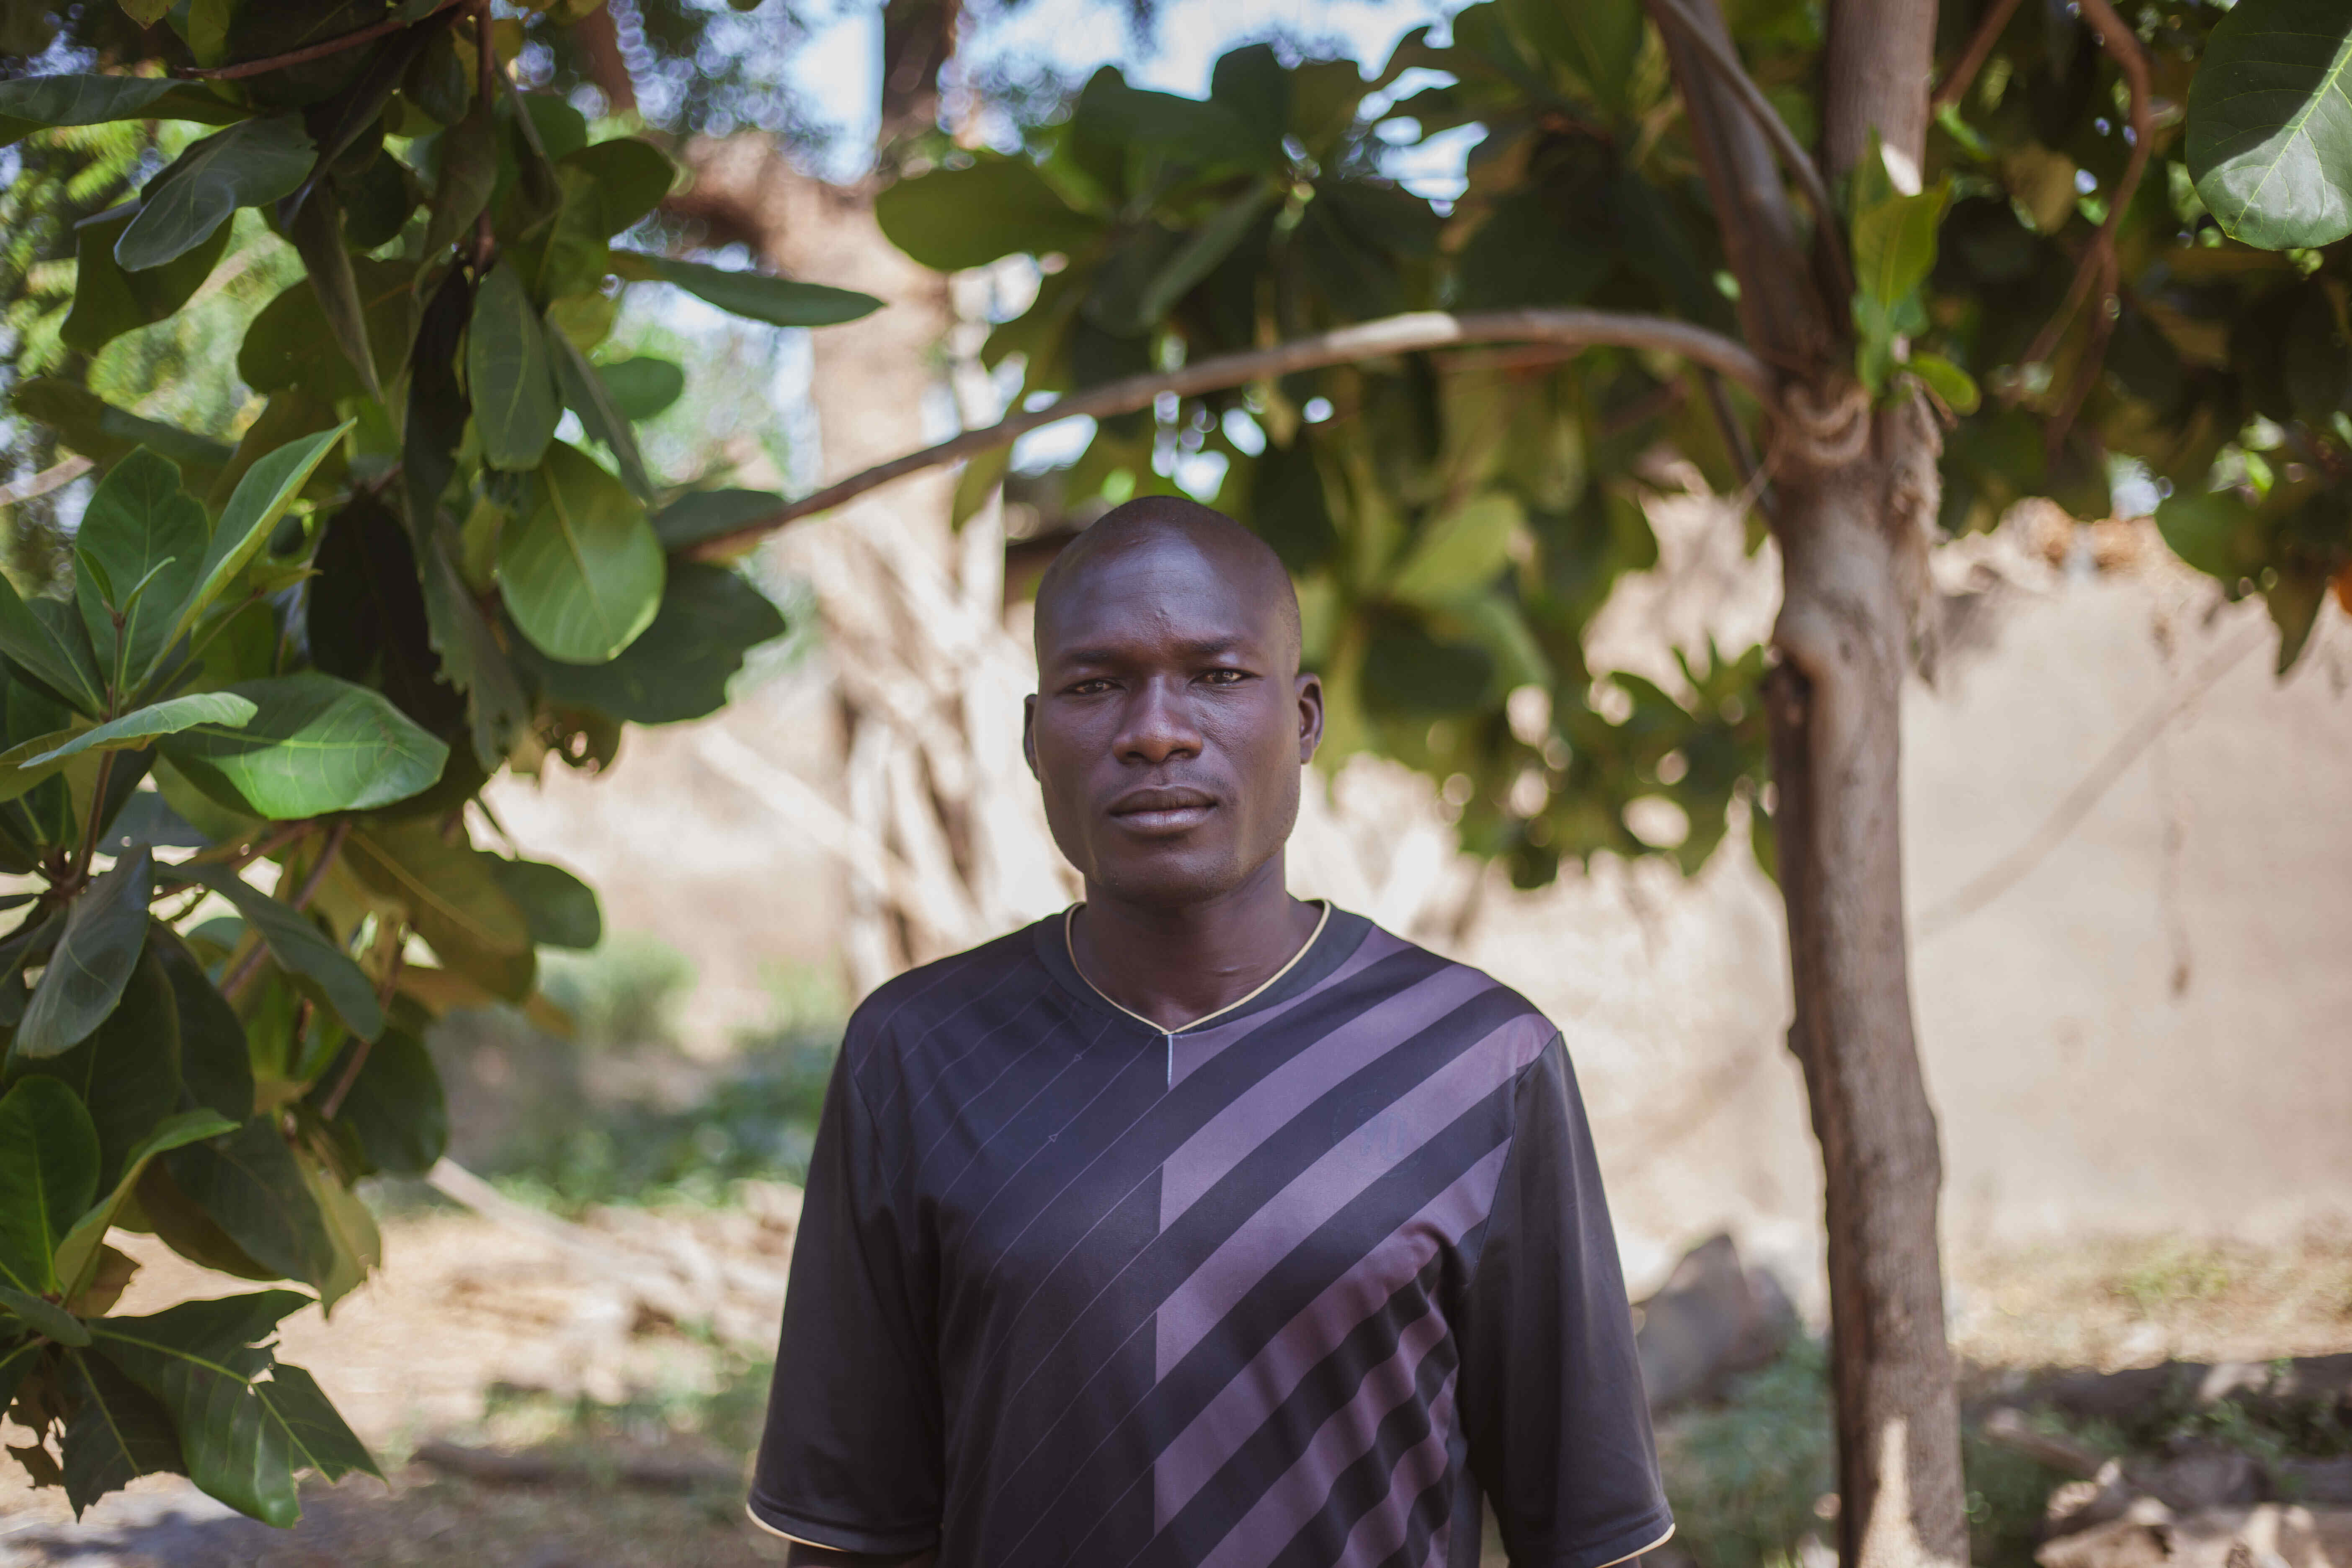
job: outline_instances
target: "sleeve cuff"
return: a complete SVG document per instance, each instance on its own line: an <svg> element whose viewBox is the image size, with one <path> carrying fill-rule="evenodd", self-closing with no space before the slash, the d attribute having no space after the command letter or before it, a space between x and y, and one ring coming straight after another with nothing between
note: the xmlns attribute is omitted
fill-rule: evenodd
<svg viewBox="0 0 2352 1568"><path fill-rule="evenodd" d="M887 1556L910 1556L935 1547L940 1539L936 1525L877 1528L863 1524L828 1520L782 1508L754 1491L747 1500L747 1511L753 1523L769 1532L808 1544L856 1553Z"/></svg>
<svg viewBox="0 0 2352 1568"><path fill-rule="evenodd" d="M1535 1547L1511 1552L1511 1563L1532 1568L1605 1568L1634 1559L1666 1543L1676 1529L1670 1512L1662 1508L1632 1526L1588 1542Z"/></svg>

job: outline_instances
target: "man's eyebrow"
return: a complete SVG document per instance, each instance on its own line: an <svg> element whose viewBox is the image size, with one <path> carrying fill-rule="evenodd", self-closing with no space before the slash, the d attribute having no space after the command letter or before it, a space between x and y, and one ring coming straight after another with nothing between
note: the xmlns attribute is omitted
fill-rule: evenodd
<svg viewBox="0 0 2352 1568"><path fill-rule="evenodd" d="M1132 647L1117 645L1082 645L1052 651L1049 662L1079 665L1117 664L1134 660L1139 656ZM1193 639L1178 643L1174 649L1180 657L1192 660L1211 658L1244 648L1249 639L1237 634Z"/></svg>

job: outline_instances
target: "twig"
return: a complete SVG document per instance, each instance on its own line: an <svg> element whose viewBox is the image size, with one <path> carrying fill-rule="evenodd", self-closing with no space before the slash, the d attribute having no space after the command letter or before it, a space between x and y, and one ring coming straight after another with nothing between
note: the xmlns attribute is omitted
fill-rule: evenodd
<svg viewBox="0 0 2352 1568"><path fill-rule="evenodd" d="M2080 0L2080 8L2124 74L2129 89L2131 147L2124 173L2111 193L2106 216L2080 261L2063 303L2030 345L2021 363L2033 363L2046 360L2095 281L2106 284L2099 293L2100 315L2113 289L2116 260L2114 242L2150 155L2154 130L2151 106L2152 87L2148 64L2136 36L2106 0ZM2053 445L2062 438L2074 413L2070 406L2053 426ZM2104 353L2105 331L2097 331L2091 348ZM2099 361L2096 353L2090 357L2094 368Z"/></svg>
<svg viewBox="0 0 2352 1568"><path fill-rule="evenodd" d="M89 821L68 882L68 889L76 889L87 884L105 818L104 805L117 755L112 750L101 753L89 808Z"/></svg>
<svg viewBox="0 0 2352 1568"><path fill-rule="evenodd" d="M2179 686L2160 699L2112 744L2107 752L2076 784L2025 843L1958 890L1925 910L1915 922L1918 947L1992 902L2021 880L2088 815L2124 772L2196 698L2271 637L2266 626L2240 641L2226 646Z"/></svg>
<svg viewBox="0 0 2352 1568"><path fill-rule="evenodd" d="M182 68L172 74L184 79L226 80L242 79L302 64L339 53L415 26L463 1L444 0L442 4L425 16L407 22L396 16L283 54L219 67Z"/></svg>
<svg viewBox="0 0 2352 1568"><path fill-rule="evenodd" d="M310 832L316 824L310 820L306 819L279 826L275 832L239 849L222 854L217 847L202 851L190 858L195 863L220 863L226 869L239 870L255 860L275 853Z"/></svg>
<svg viewBox="0 0 2352 1568"><path fill-rule="evenodd" d="M0 508L16 505L49 493L68 484L89 471L94 466L90 458L75 455L9 486L0 487Z"/></svg>
<svg viewBox="0 0 2352 1568"><path fill-rule="evenodd" d="M334 822L315 864L310 868L292 902L292 907L299 910L305 909L322 883L349 835L352 825L348 817Z"/></svg>
<svg viewBox="0 0 2352 1568"><path fill-rule="evenodd" d="M387 952L384 971L378 984L379 1006L388 1015L404 959L404 926L395 920L379 927L378 949ZM324 1118L332 1121L362 1071L374 1041L363 1038L359 1041L351 1060L320 1110Z"/></svg>
<svg viewBox="0 0 2352 1568"><path fill-rule="evenodd" d="M1011 443L1028 431L1079 416L1103 417L1147 408L1161 395L1191 395L1312 369L1459 344L1537 341L1586 348L1609 346L1664 351L1709 367L1746 387L1769 408L1778 405L1777 377L1763 361L1733 338L1676 320L1627 312L1560 309L1525 309L1469 313L1413 312L1365 322L1266 348L1218 356L1175 369L1127 377L1064 398L1045 408L1013 413L998 423L871 468L784 507L775 513L695 545L689 553L703 559L732 555L791 521L842 504L891 480Z"/></svg>
<svg viewBox="0 0 2352 1568"><path fill-rule="evenodd" d="M1961 58L1937 89L1930 105L1930 114L1958 102L1979 72L2017 7L2019 0L1996 0L1985 13Z"/></svg>
<svg viewBox="0 0 2352 1568"><path fill-rule="evenodd" d="M1818 164L1800 142L1740 62L1684 9L1684 0L1650 0L1654 13L1669 17L1739 100L1784 165L1794 177L1815 213L1820 239L1832 263L1843 291L1853 292L1853 276L1844 250L1839 213Z"/></svg>
<svg viewBox="0 0 2352 1568"><path fill-rule="evenodd" d="M477 58L477 109L494 127L495 114L492 100L495 76L495 51L492 39L490 0L473 0ZM494 235L489 206L487 201L476 218L473 251L474 275L478 282L490 266L494 247Z"/></svg>

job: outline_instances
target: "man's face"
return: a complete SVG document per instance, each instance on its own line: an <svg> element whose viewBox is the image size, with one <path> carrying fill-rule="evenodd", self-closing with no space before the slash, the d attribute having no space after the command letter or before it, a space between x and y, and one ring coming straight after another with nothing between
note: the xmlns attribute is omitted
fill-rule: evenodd
<svg viewBox="0 0 2352 1568"><path fill-rule="evenodd" d="M1296 820L1302 764L1310 760L1322 726L1321 692L1317 677L1298 675L1288 625L1259 574L1220 565L1183 535L1148 536L1089 562L1061 589L1038 629L1039 694L1030 700L1026 745L1056 845L1096 889L1125 900L1181 906L1230 893L1280 850Z"/></svg>

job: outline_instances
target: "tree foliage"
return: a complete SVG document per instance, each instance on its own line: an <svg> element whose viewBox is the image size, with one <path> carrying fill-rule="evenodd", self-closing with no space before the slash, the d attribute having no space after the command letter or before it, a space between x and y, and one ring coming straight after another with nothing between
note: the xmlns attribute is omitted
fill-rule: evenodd
<svg viewBox="0 0 2352 1568"><path fill-rule="evenodd" d="M2282 669L2301 649L2331 579L2352 586L2345 227L2315 217L2343 209L2344 18L2302 0L2245 0L2229 14L2197 5L2143 12L2131 39L2152 79L2144 100L2085 18L2046 6L2011 7L1974 78L1940 115L1924 171L1874 154L1832 197L1835 247L1851 265L1853 376L1881 400L1924 387L1948 420L1941 522L1952 533L1990 526L2013 500L2047 495L2084 521L2108 516L2119 471L2155 484L2165 538L2235 595L2260 594L2280 626ZM1635 0L1485 0L1455 15L1443 47L1411 34L1379 72L1250 46L1224 57L1202 101L1135 89L1108 67L1021 151L955 154L881 195L884 230L918 261L960 268L1021 253L1050 258L1034 305L990 336L986 362L1018 363L1026 399L1410 310L1573 305L1650 312L1737 331L1736 288L1656 26ZM1769 490L1769 435L1745 397L1654 353L1447 351L1306 374L1105 422L1060 482L1067 504L1174 486L1182 457L1221 458L1213 500L1259 528L1297 574L1331 710L1328 757L1371 746L1457 782L1465 846L1507 857L1523 884L1549 879L1563 857L1647 852L1627 814L1645 795L1672 798L1691 824L1672 854L1695 868L1721 839L1733 797L1761 793L1760 649L1717 649L1672 691L1625 674L1593 680L1583 633L1620 574L1651 565L1657 551L1639 502L1663 481L1644 454L1676 453L1722 492ZM1803 142L1819 121L1820 11L1788 0L1732 0L1726 18L1769 102ZM1444 211L1384 174L1389 148L1468 127L1476 137L1464 195ZM1942 54L1956 62L1990 5L1944 6ZM967 506L1004 471L1001 458L967 473ZM2282 39L2319 27L2335 50Z"/></svg>
<svg viewBox="0 0 2352 1568"><path fill-rule="evenodd" d="M601 353L625 286L657 280L764 322L822 326L875 308L868 297L615 247L671 190L674 164L647 141L598 136L562 98L517 90L509 65L524 32L474 5L203 0L89 9L45 60L76 67L0 81L0 142L14 142L30 232L5 262L16 279L69 266L69 289L18 297L10 418L98 469L52 591L0 581L0 870L31 878L0 963L0 1405L37 1436L16 1458L80 1509L142 1473L176 1471L254 1518L292 1522L297 1473L375 1472L373 1460L306 1372L274 1358L275 1326L313 1300L330 1309L375 1265L379 1240L356 1181L429 1169L446 1142L446 1109L421 1033L447 1006L534 1000L537 947L593 945L602 929L594 894L566 871L475 846L465 807L501 767L609 765L623 725L689 720L717 709L747 651L784 629L769 601L730 570L672 559L656 516L682 499L646 468L631 426L678 395L677 366ZM222 286L225 256L280 282L224 346L257 408L189 428L110 400L100 364L118 340L171 335ZM243 1279L299 1283L127 1318L112 1310L134 1265L106 1241L114 1227L149 1233L195 1262Z"/></svg>

